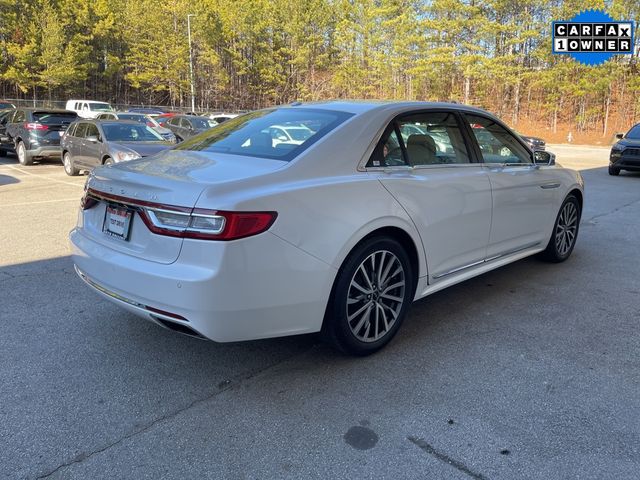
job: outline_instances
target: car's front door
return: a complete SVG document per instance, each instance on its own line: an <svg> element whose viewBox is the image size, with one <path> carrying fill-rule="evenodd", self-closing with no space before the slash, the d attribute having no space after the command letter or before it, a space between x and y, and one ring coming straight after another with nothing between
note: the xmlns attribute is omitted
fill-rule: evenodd
<svg viewBox="0 0 640 480"><path fill-rule="evenodd" d="M13 145L10 145L10 137L7 136L6 131L6 127L8 122L13 115L13 110L8 112L3 112L0 116L0 147L4 146L5 147L9 147L13 148Z"/></svg>
<svg viewBox="0 0 640 480"><path fill-rule="evenodd" d="M488 116L465 114L466 121L476 141L492 186L493 214L491 231L487 254L488 259L499 257L544 244L548 241L551 225L555 218L559 192L560 182L556 179L552 168L540 167L535 165L530 151L507 129Z"/></svg>
<svg viewBox="0 0 640 480"><path fill-rule="evenodd" d="M430 282L440 281L455 273L483 262L489 237L491 218L491 189L487 173L481 163L476 162L463 133L463 127L459 117L454 111L429 111L407 114L399 117L387 128L367 165L369 170L378 175L381 182L409 214L419 231L426 253Z"/></svg>
<svg viewBox="0 0 640 480"><path fill-rule="evenodd" d="M180 141L184 140L184 136L182 132L181 133L180 122L180 118L178 117L172 117L167 121L166 126L168 128L176 135L179 141Z"/></svg>
<svg viewBox="0 0 640 480"><path fill-rule="evenodd" d="M194 135L194 129L192 124L189 119L185 118L181 118L180 121L180 129L181 135L184 139L188 139L190 137Z"/></svg>
<svg viewBox="0 0 640 480"><path fill-rule="evenodd" d="M86 140L86 134L88 123L84 122L79 122L73 132L73 138L71 141L69 150L75 164L78 165L87 165L85 148Z"/></svg>
<svg viewBox="0 0 640 480"><path fill-rule="evenodd" d="M103 139L102 139L97 125L88 122L87 126L86 137L84 140L84 151L85 163L90 166L99 166L102 162L102 153Z"/></svg>

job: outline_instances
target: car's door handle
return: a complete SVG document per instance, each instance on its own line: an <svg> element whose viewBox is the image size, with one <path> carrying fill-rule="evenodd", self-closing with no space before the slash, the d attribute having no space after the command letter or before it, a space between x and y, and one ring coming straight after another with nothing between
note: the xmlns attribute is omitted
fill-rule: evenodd
<svg viewBox="0 0 640 480"><path fill-rule="evenodd" d="M554 182L552 183L548 183L542 184L539 186L543 189L551 189L560 187L561 183L559 182Z"/></svg>

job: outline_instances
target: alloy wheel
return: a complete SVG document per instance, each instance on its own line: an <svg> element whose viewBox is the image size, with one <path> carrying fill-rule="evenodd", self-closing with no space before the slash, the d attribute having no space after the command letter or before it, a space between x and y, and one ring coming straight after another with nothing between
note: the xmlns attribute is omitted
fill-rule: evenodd
<svg viewBox="0 0 640 480"><path fill-rule="evenodd" d="M571 250L575 241L578 227L578 210L574 202L567 202L562 209L557 222L555 234L555 244L557 252L561 256L567 255Z"/></svg>
<svg viewBox="0 0 640 480"><path fill-rule="evenodd" d="M63 162L64 168L66 173L71 176L73 173L73 167L71 161L70 155L68 152L64 154L63 158Z"/></svg>
<svg viewBox="0 0 640 480"><path fill-rule="evenodd" d="M20 164L26 164L26 151L23 142L19 142L17 148L17 153L18 159Z"/></svg>
<svg viewBox="0 0 640 480"><path fill-rule="evenodd" d="M406 284L405 271L399 259L393 253L386 250L379 250L368 256L357 268L351 280L347 296L346 311L347 322L352 333L358 340L369 343L377 341L383 337L390 331L397 320L404 302Z"/></svg>

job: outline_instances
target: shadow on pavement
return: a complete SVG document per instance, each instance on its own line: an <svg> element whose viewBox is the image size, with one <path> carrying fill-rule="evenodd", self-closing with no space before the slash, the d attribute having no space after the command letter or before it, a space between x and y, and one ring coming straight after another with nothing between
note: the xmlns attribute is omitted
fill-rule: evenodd
<svg viewBox="0 0 640 480"><path fill-rule="evenodd" d="M20 180L14 177L13 176L0 174L0 186L15 184L20 182Z"/></svg>

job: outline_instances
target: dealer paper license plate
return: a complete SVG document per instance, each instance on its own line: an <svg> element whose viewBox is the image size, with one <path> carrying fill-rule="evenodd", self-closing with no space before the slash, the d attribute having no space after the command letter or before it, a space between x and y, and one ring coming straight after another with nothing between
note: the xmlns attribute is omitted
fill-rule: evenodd
<svg viewBox="0 0 640 480"><path fill-rule="evenodd" d="M103 225L103 232L109 235L126 241L129 237L130 226L132 214L132 211L126 208L108 205L106 209L105 218Z"/></svg>

